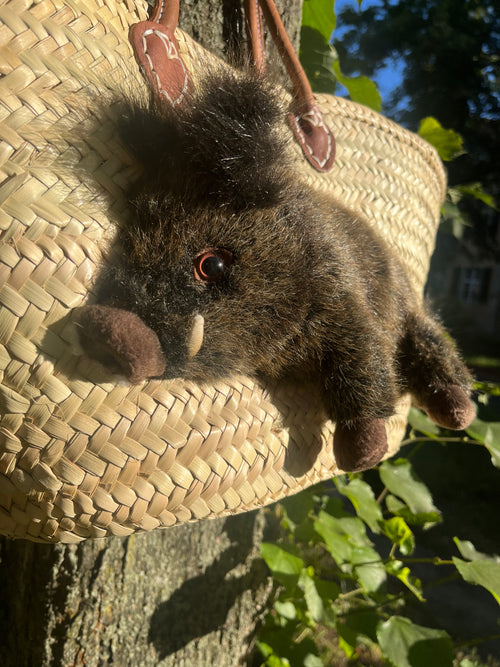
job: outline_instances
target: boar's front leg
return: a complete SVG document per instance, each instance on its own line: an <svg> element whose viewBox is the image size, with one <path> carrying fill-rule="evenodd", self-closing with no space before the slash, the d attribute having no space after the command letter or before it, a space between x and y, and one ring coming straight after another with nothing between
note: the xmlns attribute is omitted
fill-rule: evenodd
<svg viewBox="0 0 500 667"><path fill-rule="evenodd" d="M334 452L336 463L341 470L348 472L357 472L368 469L379 463L387 452L388 445L385 424L385 420L381 418L368 418L350 423L337 422L334 437Z"/></svg>
<svg viewBox="0 0 500 667"><path fill-rule="evenodd" d="M358 321L357 327L350 327L349 333L345 332L335 349L323 359L322 369L325 392L325 403L328 413L336 422L334 438L334 454L338 467L345 471L360 471L374 466L381 460L387 451L387 437L385 427L385 418L393 414L399 390L394 369L394 346L391 340L378 333L365 322Z"/></svg>

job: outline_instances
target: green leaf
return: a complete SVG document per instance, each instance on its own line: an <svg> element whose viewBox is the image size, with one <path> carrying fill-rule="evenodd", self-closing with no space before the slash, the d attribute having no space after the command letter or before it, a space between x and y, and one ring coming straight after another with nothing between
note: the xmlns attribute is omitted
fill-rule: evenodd
<svg viewBox="0 0 500 667"><path fill-rule="evenodd" d="M476 550L473 544L469 541L463 541L456 537L454 537L454 541L462 556L468 560L490 560L494 562L500 562L499 557L492 557Z"/></svg>
<svg viewBox="0 0 500 667"><path fill-rule="evenodd" d="M304 658L303 666L306 667L324 667L324 664L322 659L318 656L314 654L310 653Z"/></svg>
<svg viewBox="0 0 500 667"><path fill-rule="evenodd" d="M500 422L486 422L476 418L469 427L465 429L466 433L486 446L491 456L493 465L500 468Z"/></svg>
<svg viewBox="0 0 500 667"><path fill-rule="evenodd" d="M266 661L265 665L267 666L265 667L290 667L290 663L288 659L284 658L285 659L282 659L276 655L271 655Z"/></svg>
<svg viewBox="0 0 500 667"><path fill-rule="evenodd" d="M302 26L306 26L319 32L328 44L336 25L336 19L334 11L334 0L304 0L302 10Z"/></svg>
<svg viewBox="0 0 500 667"><path fill-rule="evenodd" d="M333 64L336 56L334 50L325 38L319 31L308 26L302 26L301 31L299 58L309 81L314 92L333 93L336 86L336 79L333 70Z"/></svg>
<svg viewBox="0 0 500 667"><path fill-rule="evenodd" d="M394 576L402 582L415 596L419 601L424 602L425 601L420 580L410 574L411 572L409 568L404 566L402 562L398 560L390 560L386 565L386 570L390 575Z"/></svg>
<svg viewBox="0 0 500 667"><path fill-rule="evenodd" d="M413 534L410 528L402 517L393 517L384 521L382 526L384 534L395 544L396 544L403 555L408 555L412 553L415 547L415 542Z"/></svg>
<svg viewBox="0 0 500 667"><path fill-rule="evenodd" d="M352 658L356 654L357 634L343 619L339 619L336 625L336 632L338 636L338 644L348 658Z"/></svg>
<svg viewBox="0 0 500 667"><path fill-rule="evenodd" d="M476 560L471 562L467 562L453 556L453 561L463 579L468 582L474 584L479 585L485 588L492 594L496 601L500 604L500 563L490 560Z"/></svg>
<svg viewBox="0 0 500 667"><path fill-rule="evenodd" d="M344 616L342 625L348 627L357 639L360 635L366 637L372 641L377 643L376 630L380 619L376 611L370 610L355 610Z"/></svg>
<svg viewBox="0 0 500 667"><path fill-rule="evenodd" d="M310 524L309 517L309 513L314 509L314 499L313 495L308 489L300 493L286 498L280 503L284 514L284 521L287 529L294 533L298 527L306 523Z"/></svg>
<svg viewBox="0 0 500 667"><path fill-rule="evenodd" d="M303 590L307 608L315 622L320 622L324 615L324 611L323 602L317 588L313 577L308 574L304 569L299 580L299 587Z"/></svg>
<svg viewBox="0 0 500 667"><path fill-rule="evenodd" d="M338 59L333 64L333 70L338 81L346 88L351 99L356 102L371 108L379 113L382 107L382 102L380 94L375 83L368 78L364 76L348 77L342 74Z"/></svg>
<svg viewBox="0 0 500 667"><path fill-rule="evenodd" d="M329 552L337 564L341 565L346 562L350 561L353 547L350 542L349 537L340 527L339 520L331 516L325 512L321 511L318 515L317 519L314 523L314 527L316 531L322 538Z"/></svg>
<svg viewBox="0 0 500 667"><path fill-rule="evenodd" d="M290 663L287 658L283 658L283 659L276 655L272 653L267 659L265 663L265 667L290 667Z"/></svg>
<svg viewBox="0 0 500 667"><path fill-rule="evenodd" d="M442 220L440 224L439 231L454 236L458 241L462 239L466 228L471 226L467 217L459 206L457 202L453 201L454 197L445 201L442 208ZM453 188L449 188L448 195L452 195L457 191Z"/></svg>
<svg viewBox="0 0 500 667"><path fill-rule="evenodd" d="M263 656L266 657L272 654L274 652L273 651L272 647L265 642L259 641L257 641L257 645Z"/></svg>
<svg viewBox="0 0 500 667"><path fill-rule="evenodd" d="M439 434L440 430L438 426L433 422L430 419L425 413L415 407L411 407L408 417L408 421L413 429L430 437L433 438Z"/></svg>
<svg viewBox="0 0 500 667"><path fill-rule="evenodd" d="M416 514L412 513L408 506L399 499L389 493L386 497L385 501L388 511L397 516L401 517L410 525L422 526L424 527L432 524L441 522L441 517L439 512L418 513Z"/></svg>
<svg viewBox="0 0 500 667"><path fill-rule="evenodd" d="M304 563L302 559L289 552L276 544L268 543L262 543L261 548L262 557L263 557L266 563L273 573L278 572L286 574L292 574L299 575L304 567Z"/></svg>
<svg viewBox="0 0 500 667"><path fill-rule="evenodd" d="M385 656L397 667L452 667L453 660L451 639L446 632L417 625L405 617L394 616L387 621L379 625L377 632L379 644Z"/></svg>
<svg viewBox="0 0 500 667"><path fill-rule="evenodd" d="M455 187L458 191L465 195L472 197L481 201L490 207L496 210L495 201L493 196L485 192L481 183L471 183L469 184L459 185Z"/></svg>
<svg viewBox="0 0 500 667"><path fill-rule="evenodd" d="M349 536L352 544L360 546L370 545L371 543L366 534L366 527L362 520L355 516L350 512L346 511L343 506L343 502L341 498L337 497L329 499L325 507L325 512L333 518L337 530Z"/></svg>
<svg viewBox="0 0 500 667"><path fill-rule="evenodd" d="M325 511L320 511L314 525L315 530L322 538L329 552L337 564L345 571L344 565L351 564L353 557L353 551L357 548L371 547L371 543L367 536L364 523L356 517L348 516L335 517ZM332 503L329 507L334 511L336 504ZM379 558L378 554L373 553Z"/></svg>
<svg viewBox="0 0 500 667"><path fill-rule="evenodd" d="M413 514L417 515L421 513L425 514L434 513L439 514L439 510L434 505L430 491L414 472L408 460L399 458L395 460L386 461L381 464L379 471L382 481L391 493L399 497L406 503Z"/></svg>
<svg viewBox="0 0 500 667"><path fill-rule="evenodd" d="M390 494L386 495L386 505L388 510L393 514L399 516L403 516L403 510L407 509L407 512L411 514L406 504L398 498Z"/></svg>
<svg viewBox="0 0 500 667"><path fill-rule="evenodd" d="M261 641L257 641L256 643L259 650L263 656L266 660L264 664L267 667L290 667L290 663L287 658L283 659L276 654L271 646L265 642Z"/></svg>
<svg viewBox="0 0 500 667"><path fill-rule="evenodd" d="M359 478L354 478L348 484L343 477L337 477L334 481L337 488L340 493L349 498L358 515L369 527L372 531L376 533L380 532L379 523L383 519L381 509L376 500L371 486Z"/></svg>
<svg viewBox="0 0 500 667"><path fill-rule="evenodd" d="M483 392L490 396L500 396L500 384L495 383L491 382L481 382L477 381L473 383L473 388L478 391ZM468 363L472 365L484 365L493 366L497 364L499 360L481 357L468 357ZM486 364L482 361L485 360Z"/></svg>
<svg viewBox="0 0 500 667"><path fill-rule="evenodd" d="M264 664L268 666L276 667L280 667L292 665L295 667L305 665L309 655L317 655L317 649L313 640L307 637L301 641L297 641L297 626L290 622L286 627L282 628L265 629L258 641L258 648L267 660Z"/></svg>
<svg viewBox="0 0 500 667"><path fill-rule="evenodd" d="M273 577L280 583L288 588L296 585L299 576L304 567L304 563L302 559L275 544L269 543L262 543L261 548L261 554L272 573Z"/></svg>
<svg viewBox="0 0 500 667"><path fill-rule="evenodd" d="M339 518L337 520L337 525L342 532L349 537L350 542L355 546L368 546L372 544L366 534L366 528L364 523L359 518L352 516Z"/></svg>
<svg viewBox="0 0 500 667"><path fill-rule="evenodd" d="M318 578L315 578L315 582L316 588L323 601L323 605L332 601L336 600L336 599L340 593L340 588L335 582L322 579Z"/></svg>
<svg viewBox="0 0 500 667"><path fill-rule="evenodd" d="M296 608L293 602L289 601L281 602L277 599L274 603L274 607L277 613L284 618L288 620L294 620L297 615Z"/></svg>
<svg viewBox="0 0 500 667"><path fill-rule="evenodd" d="M362 588L368 593L372 593L378 590L382 584L386 581L386 572L380 556L375 550L370 547L355 547L352 552L352 562L354 566L354 571Z"/></svg>
<svg viewBox="0 0 500 667"><path fill-rule="evenodd" d="M453 130L449 130L442 127L438 120L432 117L427 117L421 121L418 132L418 134L432 145L437 151L441 159L445 161L450 161L457 157L465 152L463 148L463 140L461 136Z"/></svg>

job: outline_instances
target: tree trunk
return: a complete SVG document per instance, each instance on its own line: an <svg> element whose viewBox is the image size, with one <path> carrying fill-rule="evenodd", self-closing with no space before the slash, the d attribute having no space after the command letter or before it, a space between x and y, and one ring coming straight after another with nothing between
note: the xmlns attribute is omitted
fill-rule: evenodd
<svg viewBox="0 0 500 667"><path fill-rule="evenodd" d="M181 8L179 22L180 26L203 46L220 56L227 54L233 54L240 49L246 36L242 6L242 0L181 0ZM288 34L297 52L299 47L302 0L274 0L279 11ZM266 42L270 43L270 39L266 36ZM272 54L272 49L268 48L268 53Z"/></svg>
<svg viewBox="0 0 500 667"><path fill-rule="evenodd" d="M2 544L2 583L3 609L1 616L0 663L4 667L24 667L85 665L89 667L179 665L234 667L245 655L259 610L266 600L269 588L265 566L258 556L264 525L263 514L254 512L230 518L202 522L120 538L89 541L79 545L48 545L4 540Z"/></svg>
<svg viewBox="0 0 500 667"><path fill-rule="evenodd" d="M235 667L246 654L260 607L265 603L270 586L265 567L258 557L265 526L263 511L120 538L89 541L76 545L49 545L0 539L0 589L2 593L0 616L0 664L4 667L24 667L85 665L89 667L103 667L107 665L142 667L175 665ZM183 0L181 26L203 44L220 55L234 50L244 35L241 4L238 0ZM301 0L277 2L282 15L292 41L298 46Z"/></svg>

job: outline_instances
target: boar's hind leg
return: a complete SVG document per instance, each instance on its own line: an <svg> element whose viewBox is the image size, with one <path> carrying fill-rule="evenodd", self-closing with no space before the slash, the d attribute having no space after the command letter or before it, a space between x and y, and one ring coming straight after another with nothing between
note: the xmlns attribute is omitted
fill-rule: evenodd
<svg viewBox="0 0 500 667"><path fill-rule="evenodd" d="M474 406L469 397L471 377L465 365L459 357L454 345L442 327L424 312L416 314L408 314L406 322L406 327L401 344L399 363L402 380L419 406L423 408L434 422L443 427L455 430L459 430L468 426L474 418L475 414Z"/></svg>

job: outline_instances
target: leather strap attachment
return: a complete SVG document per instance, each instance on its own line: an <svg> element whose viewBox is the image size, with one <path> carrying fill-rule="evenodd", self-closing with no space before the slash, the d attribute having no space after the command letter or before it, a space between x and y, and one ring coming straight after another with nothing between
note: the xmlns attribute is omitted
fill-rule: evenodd
<svg viewBox="0 0 500 667"><path fill-rule="evenodd" d="M178 44L174 34L177 24L179 12L179 0L158 0L156 4L150 21L139 22L131 27L129 37L136 59L143 74L149 82L154 92L174 106L181 105L187 94L192 88L192 80L179 52Z"/></svg>

